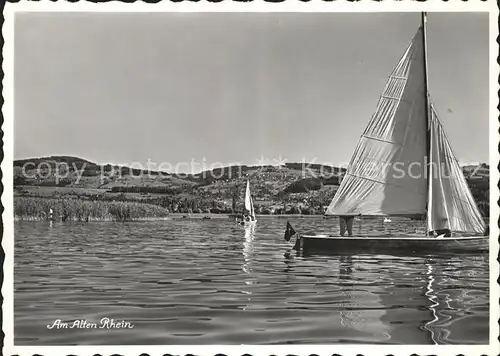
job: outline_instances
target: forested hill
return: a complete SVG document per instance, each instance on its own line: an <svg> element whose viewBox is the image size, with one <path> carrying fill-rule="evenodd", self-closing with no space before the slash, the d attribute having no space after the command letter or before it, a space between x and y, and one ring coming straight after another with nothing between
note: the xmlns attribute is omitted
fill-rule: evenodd
<svg viewBox="0 0 500 356"><path fill-rule="evenodd" d="M81 158L68 156L52 156L40 158L18 160L14 161L14 184L16 188L16 195L59 196L87 199L100 199L143 200L175 210L184 211L193 210L230 212L241 204L246 180L250 180L252 194L257 209L272 212L282 209L305 211L319 211L329 204L339 184L343 169L318 164L286 163L281 166L234 166L219 168L194 174L174 174L170 172L149 171L114 165L101 165ZM463 168L473 195L484 214L489 208L489 167L484 164L477 166L467 166Z"/></svg>

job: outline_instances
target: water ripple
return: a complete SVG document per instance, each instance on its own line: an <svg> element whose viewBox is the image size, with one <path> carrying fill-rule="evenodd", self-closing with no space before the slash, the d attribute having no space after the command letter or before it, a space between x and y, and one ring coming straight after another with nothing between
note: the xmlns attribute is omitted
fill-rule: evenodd
<svg viewBox="0 0 500 356"><path fill-rule="evenodd" d="M488 344L489 292L488 260L486 256L410 256L403 257L383 255L331 256L307 256L291 253L289 244L283 240L284 219L262 218L254 229L239 228L231 220L175 221L124 223L74 223L49 225L43 222L15 222L15 342L20 345L87 344L288 344L304 343L445 344L449 343ZM47 329L57 319L67 322L82 320L98 323L104 317L128 321L135 325L133 329ZM298 218L291 221L298 230L328 231L332 222L319 218Z"/></svg>

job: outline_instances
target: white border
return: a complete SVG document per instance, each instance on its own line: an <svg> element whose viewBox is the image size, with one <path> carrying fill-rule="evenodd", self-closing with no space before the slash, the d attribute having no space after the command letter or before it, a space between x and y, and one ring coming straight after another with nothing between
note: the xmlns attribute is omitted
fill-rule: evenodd
<svg viewBox="0 0 500 356"><path fill-rule="evenodd" d="M240 3L227 0L220 3L193 2L151 4L137 3L132 4L116 3L107 3L95 4L86 2L70 3L41 1L37 3L23 2L15 4L7 3L4 12L5 22L2 30L5 43L3 50L4 60L3 64L4 78L3 96L5 101L2 109L4 117L3 129L4 133L4 159L2 164L4 192L2 196L4 233L2 244L6 255L4 266L4 283L2 287L3 302L3 330L5 334L4 347L5 354L32 355L36 353L44 355L66 355L71 354L82 355L107 354L136 355L147 353L151 355L162 355L166 353L177 355L184 355L190 353L196 355L213 355L220 353L239 356L245 353L253 355L285 355L289 354L306 355L314 353L320 355L330 355L334 353L345 355L392 355L426 354L451 355L463 354L468 355L496 355L500 347L497 338L499 334L499 308L497 304L499 296L499 289L496 281L499 275L499 266L496 260L499 246L495 238L490 239L490 345L481 346L459 345L426 346L414 345L381 346L377 345L278 345L274 346L218 345L119 346L13 346L13 175L13 85L14 63L13 58L14 14L21 11L122 12L157 12L161 11L180 12L378 12L453 12L482 11L490 13L490 157L490 184L491 236L499 236L499 229L496 223L499 212L498 204L499 192L496 185L500 176L496 168L500 157L497 148L499 140L498 131L499 127L497 105L499 67L496 60L498 54L497 37L498 8L496 2L490 0L486 2L452 0L448 2L433 0L423 3L406 1L398 2L387 0L380 3L367 0L353 3L340 0L332 3L314 0L307 3L291 0L281 3L267 3L257 0L251 3Z"/></svg>

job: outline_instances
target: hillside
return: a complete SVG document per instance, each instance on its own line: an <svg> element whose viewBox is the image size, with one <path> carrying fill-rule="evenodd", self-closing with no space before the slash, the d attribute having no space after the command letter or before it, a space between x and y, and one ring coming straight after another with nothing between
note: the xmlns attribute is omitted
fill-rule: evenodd
<svg viewBox="0 0 500 356"><path fill-rule="evenodd" d="M301 213L306 214L323 212L324 206L329 204L338 187L343 169L315 164L307 165L308 170L303 170L303 163L287 163L282 166L231 166L193 174L177 175L165 172L149 172L131 168L97 164L77 157L59 156L19 160L14 162L14 183L16 196L60 197L90 200L104 200L141 201L165 207L174 212L220 212L229 213L241 208L246 179L250 180L256 210L260 213ZM489 213L489 180L484 174L486 165L481 165L482 176L478 177L471 175L475 171L467 168L466 175L473 194L484 214ZM56 174L55 166L60 166Z"/></svg>

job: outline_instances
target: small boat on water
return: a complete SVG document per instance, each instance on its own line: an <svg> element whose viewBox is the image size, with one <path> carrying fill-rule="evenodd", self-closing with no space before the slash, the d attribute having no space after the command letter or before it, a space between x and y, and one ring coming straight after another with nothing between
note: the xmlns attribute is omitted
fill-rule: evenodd
<svg viewBox="0 0 500 356"><path fill-rule="evenodd" d="M51 223L55 221L56 220L53 213L53 209L51 207L49 210L48 219Z"/></svg>
<svg viewBox="0 0 500 356"><path fill-rule="evenodd" d="M236 220L238 224L245 226L255 225L257 221L255 216L255 212L253 204L253 201L250 190L250 184L248 179L247 182L245 194L245 208L246 212L242 217L238 217Z"/></svg>
<svg viewBox="0 0 500 356"><path fill-rule="evenodd" d="M389 234L371 233L361 236L335 236L315 234L298 234L294 249L313 250L340 253L388 253L396 251L415 252L488 252L489 242L489 231L478 209L431 99L428 89L426 47L426 14L423 12L421 25L398 63L390 75L375 111L360 138L345 175L325 214L327 216L338 216L351 232L354 218L363 216L384 217L384 223L390 222L389 216L425 222L425 227L420 235L413 233ZM287 223L285 239L290 240L290 229Z"/></svg>

